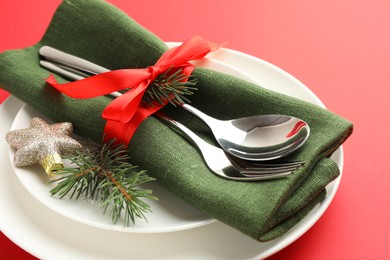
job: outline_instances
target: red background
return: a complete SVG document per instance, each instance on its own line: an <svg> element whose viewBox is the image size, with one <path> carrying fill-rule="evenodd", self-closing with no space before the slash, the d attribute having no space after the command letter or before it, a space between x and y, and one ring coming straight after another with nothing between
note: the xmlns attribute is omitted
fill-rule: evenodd
<svg viewBox="0 0 390 260"><path fill-rule="evenodd" d="M333 202L320 220L298 240L269 259L390 259L390 250L388 244L390 237L390 212L388 191L390 187L389 160L389 130L390 94L389 87L390 36L389 32L390 18L389 14L390 2L386 0L364 0L360 1L344 0L313 1L303 0L287 1L245 0L183 1L167 0L131 1L109 0L165 41L182 41L196 34L215 42L230 42L226 47L250 54L271 62L295 76L313 91L325 104L327 108L354 122L355 130L352 136L344 145L345 165L341 184ZM37 42L43 34L60 0L20 0L16 1L6 0L0 2L0 51L26 47ZM34 259L0 233L0 258L15 258ZM0 103L9 95L0 89Z"/></svg>

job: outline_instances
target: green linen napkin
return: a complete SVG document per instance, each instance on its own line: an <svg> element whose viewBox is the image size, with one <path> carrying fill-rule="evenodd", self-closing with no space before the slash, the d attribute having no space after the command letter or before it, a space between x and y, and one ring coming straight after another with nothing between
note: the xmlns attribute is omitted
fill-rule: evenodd
<svg viewBox="0 0 390 260"><path fill-rule="evenodd" d="M287 178L269 181L250 183L228 181L217 177L208 170L197 150L179 135L152 116L141 123L128 148L132 163L144 169L160 183L179 197L213 217L260 241L270 240L283 235L296 224L317 204L326 196L325 186L339 175L338 167L329 157L346 139L352 133L352 124L346 120L331 112L309 103L284 95L276 93L248 82L217 72L197 67L192 74L198 81L198 90L191 98L192 104L212 116L222 119L234 118L259 114L286 114L302 118L311 126L311 135L304 147L284 160L305 160L306 164ZM23 101L31 105L45 116L55 121L72 121L76 133L100 142L105 122L101 117L102 111L111 100L107 97L101 97L85 100L70 99L44 83L44 79L48 77L49 72L39 66L38 49L45 44L84 58L111 69L126 68L143 68L154 64L167 48L159 38L141 26L115 7L103 1L89 0L65 0L54 14L53 19L42 40L32 47L19 50L6 51L0 55L0 86ZM207 139L212 140L209 130L198 120L181 109L166 107L164 111L189 126ZM59 82L66 81L57 76Z"/></svg>

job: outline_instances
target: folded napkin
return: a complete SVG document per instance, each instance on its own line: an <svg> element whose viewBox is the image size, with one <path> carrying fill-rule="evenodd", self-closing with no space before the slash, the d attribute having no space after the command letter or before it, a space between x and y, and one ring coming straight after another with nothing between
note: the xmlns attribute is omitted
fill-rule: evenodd
<svg viewBox="0 0 390 260"><path fill-rule="evenodd" d="M192 74L198 81L196 93L190 97L194 106L217 118L224 119L261 114L286 114L302 118L310 125L311 135L306 144L297 152L284 160L305 160L306 164L287 178L275 180L249 183L229 181L216 176L208 170L197 150L179 135L155 118L151 116L143 122L137 130L128 148L132 163L144 169L160 183L179 197L213 217L260 241L271 240L284 234L296 224L317 204L326 196L325 186L339 175L338 167L329 157L346 139L352 133L352 124L346 120L329 111L312 104L281 94L269 90L225 74L197 67ZM69 98L47 85L43 80L49 76L49 72L39 66L38 49L45 44L84 58L111 69L126 68L144 68L154 64L167 49L166 45L156 36L138 24L115 7L103 1L89 0L65 0L56 11L51 23L41 41L31 47L19 50L6 51L0 55L0 86L23 101L31 105L45 116L55 121L69 121L73 123L75 132L99 142L101 141L105 122L100 115L111 99L106 96L82 100ZM206 138L212 140L210 132L205 125L183 110L171 106L164 108L164 112L181 121ZM56 76L61 83L66 81Z"/></svg>

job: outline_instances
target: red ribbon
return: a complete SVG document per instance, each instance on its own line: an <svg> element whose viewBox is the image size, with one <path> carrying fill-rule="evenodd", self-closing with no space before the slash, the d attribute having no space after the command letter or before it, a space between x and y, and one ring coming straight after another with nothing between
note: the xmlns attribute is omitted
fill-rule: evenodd
<svg viewBox="0 0 390 260"><path fill-rule="evenodd" d="M210 52L220 47L214 44L208 42L199 36L196 36L186 41L181 45L168 50L160 58L155 65L142 69L123 69L115 70L97 75L81 80L69 83L59 84L56 81L52 75L45 81L63 93L73 98L83 99L84 98L91 98L107 94L124 89L131 88L131 90L112 101L103 111L102 116L107 122L104 131L106 140L115 139L119 142L123 143L127 146L140 123L149 116L161 109L164 105L156 103L152 106L141 103L142 97L150 83L159 75L172 68L172 72L181 69L184 74L190 76L195 66L188 61L201 59Z"/></svg>

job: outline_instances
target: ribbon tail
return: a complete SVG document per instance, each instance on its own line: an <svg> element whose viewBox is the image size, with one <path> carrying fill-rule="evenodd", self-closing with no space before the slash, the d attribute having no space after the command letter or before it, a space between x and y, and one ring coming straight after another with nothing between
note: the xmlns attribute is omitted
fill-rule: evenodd
<svg viewBox="0 0 390 260"><path fill-rule="evenodd" d="M220 44L208 41L209 46L210 48L210 52L213 52L223 47L229 43L230 42L226 42L220 43Z"/></svg>
<svg viewBox="0 0 390 260"><path fill-rule="evenodd" d="M122 123L126 123L129 122L140 106L143 96L151 80L147 80L120 96L115 99L107 106L103 112L102 117L107 120L113 120L118 121Z"/></svg>
<svg viewBox="0 0 390 260"><path fill-rule="evenodd" d="M133 136L141 123L147 118L162 108L165 105L157 105L149 107L140 106L134 114L130 121L126 123L122 123L118 121L111 120L107 120L104 131L106 133L104 141L114 140L118 143L126 144L124 145L128 146Z"/></svg>
<svg viewBox="0 0 390 260"><path fill-rule="evenodd" d="M173 48L164 53L157 62L155 66L165 67L173 66L177 67L182 65L186 63L191 60L197 60L202 58L208 54L211 50L211 47L215 48L216 51L218 45L214 45L209 42L205 40L200 36L196 36L186 41L181 45Z"/></svg>
<svg viewBox="0 0 390 260"><path fill-rule="evenodd" d="M52 73L46 81L48 83L56 89L70 97L75 98L81 99L88 98L92 98L108 94L116 91L121 90L132 87L137 86L150 77L150 73L148 69L124 69L120 70L116 70L96 75L80 80L72 82L62 84L58 84Z"/></svg>

